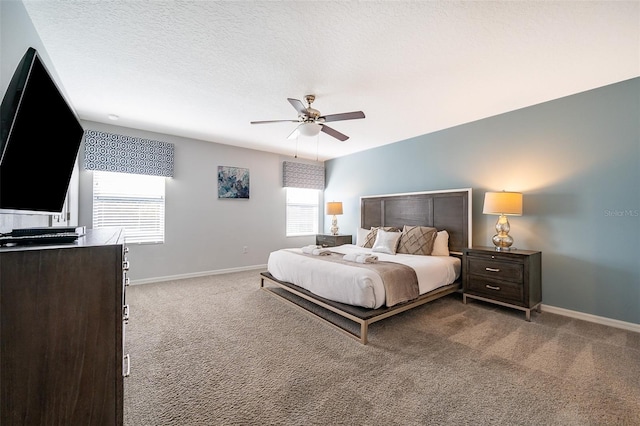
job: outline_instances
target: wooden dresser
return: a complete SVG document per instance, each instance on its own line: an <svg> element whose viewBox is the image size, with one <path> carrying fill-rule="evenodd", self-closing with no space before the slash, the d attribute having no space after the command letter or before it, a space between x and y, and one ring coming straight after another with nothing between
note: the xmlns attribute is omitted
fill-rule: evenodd
<svg viewBox="0 0 640 426"><path fill-rule="evenodd" d="M491 247L474 247L463 249L463 302L467 303L467 298L472 298L502 305L525 311L527 321L530 321L530 313L533 308L539 311L542 297L541 290L541 252L537 251L523 250L497 251Z"/></svg>
<svg viewBox="0 0 640 426"><path fill-rule="evenodd" d="M123 356L124 340L124 325L128 318L125 295L127 260L122 229L102 229L89 231L75 243L44 246L17 246L0 248L0 369L1 391L0 422L3 426L18 425L123 425L123 376L128 375L128 356Z"/></svg>

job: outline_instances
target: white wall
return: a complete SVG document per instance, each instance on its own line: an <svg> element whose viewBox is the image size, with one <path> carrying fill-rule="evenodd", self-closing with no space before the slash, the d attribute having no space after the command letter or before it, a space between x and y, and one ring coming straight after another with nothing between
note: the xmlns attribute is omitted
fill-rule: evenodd
<svg viewBox="0 0 640 426"><path fill-rule="evenodd" d="M131 277L134 283L197 275L266 265L269 253L276 249L287 247L298 247L315 242L315 237L285 237L285 190L282 186L282 162L293 158L270 153L126 128L91 122L83 122L84 128L175 143L175 160L174 177L166 179L165 232L165 244L130 245ZM217 166L232 166L248 168L250 172L250 199L217 199ZM80 201L79 212L80 224L91 228L92 214L92 172L80 169ZM243 246L248 246L248 253L243 253ZM81 147L80 159L85 154Z"/></svg>

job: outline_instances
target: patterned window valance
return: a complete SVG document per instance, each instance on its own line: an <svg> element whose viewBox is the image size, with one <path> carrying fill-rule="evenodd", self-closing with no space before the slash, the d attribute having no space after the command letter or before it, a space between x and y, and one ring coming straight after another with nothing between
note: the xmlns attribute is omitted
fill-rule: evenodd
<svg viewBox="0 0 640 426"><path fill-rule="evenodd" d="M85 143L84 166L86 170L94 170L160 176L173 177L174 167L174 145L170 143L90 130L86 130L85 135Z"/></svg>
<svg viewBox="0 0 640 426"><path fill-rule="evenodd" d="M324 165L320 165L294 162L283 161L283 186L288 187L324 190L325 186L325 172Z"/></svg>

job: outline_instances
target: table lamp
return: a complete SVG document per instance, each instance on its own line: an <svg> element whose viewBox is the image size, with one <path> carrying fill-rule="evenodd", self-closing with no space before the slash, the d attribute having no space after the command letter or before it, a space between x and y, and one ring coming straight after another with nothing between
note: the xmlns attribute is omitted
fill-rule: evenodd
<svg viewBox="0 0 640 426"><path fill-rule="evenodd" d="M332 235L338 235L338 231L337 220L336 215L342 215L343 211L342 202L328 202L326 210L327 215L333 215L332 222L331 231Z"/></svg>
<svg viewBox="0 0 640 426"><path fill-rule="evenodd" d="M513 243L513 238L508 235L510 228L507 215L522 216L522 194L517 192L486 192L484 200L483 214L495 214L500 216L495 226L497 233L492 239L497 251L508 251Z"/></svg>

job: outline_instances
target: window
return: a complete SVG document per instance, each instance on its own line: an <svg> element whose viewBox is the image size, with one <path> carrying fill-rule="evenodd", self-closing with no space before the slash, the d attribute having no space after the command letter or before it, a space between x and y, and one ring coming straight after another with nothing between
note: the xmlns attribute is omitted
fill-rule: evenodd
<svg viewBox="0 0 640 426"><path fill-rule="evenodd" d="M319 223L319 208L320 190L310 189L292 188L290 187L286 189L286 235L291 236L314 235L318 233Z"/></svg>
<svg viewBox="0 0 640 426"><path fill-rule="evenodd" d="M165 177L100 171L93 171L93 228L116 227L123 227L127 243L164 243Z"/></svg>

